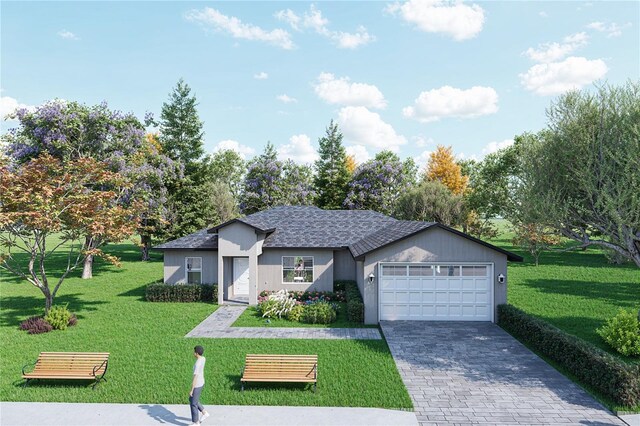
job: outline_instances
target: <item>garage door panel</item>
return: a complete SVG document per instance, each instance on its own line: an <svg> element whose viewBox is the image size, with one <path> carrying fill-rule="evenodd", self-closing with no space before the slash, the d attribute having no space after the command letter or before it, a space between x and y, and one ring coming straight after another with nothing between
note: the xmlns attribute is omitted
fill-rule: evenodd
<svg viewBox="0 0 640 426"><path fill-rule="evenodd" d="M493 309L490 273L491 267L487 265L464 265L448 264L436 265L418 263L403 265L383 265L380 292L380 320L444 320L490 321Z"/></svg>

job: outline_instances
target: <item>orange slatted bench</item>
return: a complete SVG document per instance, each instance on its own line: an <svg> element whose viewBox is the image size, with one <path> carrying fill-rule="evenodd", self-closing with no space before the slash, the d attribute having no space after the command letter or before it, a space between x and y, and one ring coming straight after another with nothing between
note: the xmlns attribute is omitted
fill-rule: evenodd
<svg viewBox="0 0 640 426"><path fill-rule="evenodd" d="M315 392L317 384L317 355L277 355L255 354L247 354L246 357L241 379L241 390L244 390L245 383L250 382L290 382L313 383Z"/></svg>
<svg viewBox="0 0 640 426"><path fill-rule="evenodd" d="M105 375L108 367L109 353L73 352L41 352L35 363L25 365L22 370L22 378L26 380L24 386L28 384L30 380L36 379L69 380L95 380L93 388L102 380L106 381ZM25 369L30 366L34 366L31 372L26 372Z"/></svg>

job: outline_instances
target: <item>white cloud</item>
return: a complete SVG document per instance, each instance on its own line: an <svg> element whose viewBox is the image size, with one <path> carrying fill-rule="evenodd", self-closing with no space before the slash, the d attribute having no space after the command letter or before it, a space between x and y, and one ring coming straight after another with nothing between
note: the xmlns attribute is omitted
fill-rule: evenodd
<svg viewBox="0 0 640 426"><path fill-rule="evenodd" d="M539 16L543 18L547 18L549 15L544 11L540 11L538 14Z"/></svg>
<svg viewBox="0 0 640 426"><path fill-rule="evenodd" d="M432 151L425 150L417 157L415 157L415 162L418 167L420 173L424 172L426 168L431 155Z"/></svg>
<svg viewBox="0 0 640 426"><path fill-rule="evenodd" d="M12 113L17 109L21 108L25 108L32 111L35 107L20 103L14 98L7 96L2 96L0 99L0 120L5 120L10 121L6 116Z"/></svg>
<svg viewBox="0 0 640 426"><path fill-rule="evenodd" d="M440 88L422 92L414 102L414 106L410 106L403 108L403 113L405 117L412 118L424 123L437 121L444 117L472 118L492 114L498 111L498 96L495 90L490 87L475 86L470 89L465 90L446 86Z"/></svg>
<svg viewBox="0 0 640 426"><path fill-rule="evenodd" d="M482 154L485 155L493 153L498 151L499 150L507 147L513 145L514 141L513 139L506 139L502 141L493 141L487 144L482 150Z"/></svg>
<svg viewBox="0 0 640 426"><path fill-rule="evenodd" d="M296 103L298 102L296 98L291 97L285 94L284 94L276 96L276 99L284 103Z"/></svg>
<svg viewBox="0 0 640 426"><path fill-rule="evenodd" d="M332 40L339 48L348 49L353 49L369 43L375 41L375 36L369 34L364 26L359 26L354 33L340 31L336 31L328 29L329 20L323 16L321 11L312 3L309 10L305 12L302 16L298 15L290 9L278 11L274 16L278 19L287 23L296 31L301 31L304 29L310 29L314 31L318 34Z"/></svg>
<svg viewBox="0 0 640 426"><path fill-rule="evenodd" d="M309 137L305 134L301 134L297 135L293 135L289 140L289 144L283 145L278 149L279 158L283 160L290 159L299 164L310 164L316 161L319 157L319 156L316 150L312 145Z"/></svg>
<svg viewBox="0 0 640 426"><path fill-rule="evenodd" d="M338 116L338 123L345 138L349 141L357 145L362 145L377 148L398 151L400 146L406 144L407 140L404 136L398 135L392 126L381 119L380 115L361 106L350 106L340 109Z"/></svg>
<svg viewBox="0 0 640 426"><path fill-rule="evenodd" d="M362 83L351 83L349 77L344 77L336 79L334 75L330 73L321 73L318 78L314 86L315 93L323 100L330 104L336 104L350 106L362 106L376 108L386 108L386 101L384 96L376 86Z"/></svg>
<svg viewBox="0 0 640 426"><path fill-rule="evenodd" d="M265 80L269 78L268 73L264 72L261 72L254 74L253 78L259 80Z"/></svg>
<svg viewBox="0 0 640 426"><path fill-rule="evenodd" d="M563 58L575 51L577 49L586 45L589 37L585 32L581 32L564 37L563 43L547 43L539 45L537 49L531 48L528 49L523 53L535 62L546 63L554 62Z"/></svg>
<svg viewBox="0 0 640 426"><path fill-rule="evenodd" d="M614 37L618 37L622 35L622 30L631 26L631 22L625 23L627 24L620 25L614 22L607 24L600 22L593 22L589 24L588 23L587 28L598 31L598 32L602 32L606 33L607 37L610 38Z"/></svg>
<svg viewBox="0 0 640 426"><path fill-rule="evenodd" d="M557 95L573 89L579 89L606 75L608 68L605 62L601 59L589 60L583 57L570 57L561 62L557 62L534 65L525 73L519 75L522 85L528 90L540 95Z"/></svg>
<svg viewBox="0 0 640 426"><path fill-rule="evenodd" d="M255 149L249 146L243 145L238 142L234 140L223 140L216 145L213 150L215 152L225 150L232 150L238 153L240 157L244 159L248 156L253 156L255 153Z"/></svg>
<svg viewBox="0 0 640 426"><path fill-rule="evenodd" d="M481 32L485 20L484 11L478 4L467 5L460 1L438 0L410 0L403 3L396 2L388 6L385 10L392 14L398 14L407 22L414 25L422 31L430 33L441 33L451 37L458 42L476 37Z"/></svg>
<svg viewBox="0 0 640 426"><path fill-rule="evenodd" d="M79 40L80 38L78 36L71 32L67 30L63 29L57 33L58 36L64 39L71 40Z"/></svg>
<svg viewBox="0 0 640 426"><path fill-rule="evenodd" d="M368 161L371 157L365 146L361 145L352 145L345 147L346 154L353 157L355 161L358 165Z"/></svg>
<svg viewBox="0 0 640 426"><path fill-rule="evenodd" d="M422 136L415 136L411 138L417 147L422 148L428 145L431 145L435 143L434 139L432 138L425 138Z"/></svg>
<svg viewBox="0 0 640 426"><path fill-rule="evenodd" d="M268 31L254 25L244 23L239 19L235 17L225 15L212 8L206 7L201 10L194 9L186 13L185 17L188 21L195 22L218 31L226 32L234 38L256 41L262 41L279 47L283 49L293 49L295 46L288 31L281 29L276 29Z"/></svg>

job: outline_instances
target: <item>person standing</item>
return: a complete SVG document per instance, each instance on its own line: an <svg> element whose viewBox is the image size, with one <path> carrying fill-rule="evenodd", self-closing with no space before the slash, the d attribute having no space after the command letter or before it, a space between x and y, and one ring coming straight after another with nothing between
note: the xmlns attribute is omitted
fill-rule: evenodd
<svg viewBox="0 0 640 426"><path fill-rule="evenodd" d="M190 426L197 426L209 416L209 414L204 408L200 402L201 393L205 382L204 377L204 369L206 358L203 356L204 348L199 345L194 347L194 355L196 359L193 370L193 375L191 389L189 394L189 398L192 422ZM200 413L202 413L202 417L200 418Z"/></svg>

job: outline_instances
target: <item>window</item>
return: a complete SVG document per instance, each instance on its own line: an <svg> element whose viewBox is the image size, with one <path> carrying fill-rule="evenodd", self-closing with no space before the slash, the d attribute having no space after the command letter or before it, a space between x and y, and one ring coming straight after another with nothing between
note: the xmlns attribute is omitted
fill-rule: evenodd
<svg viewBox="0 0 640 426"><path fill-rule="evenodd" d="M431 267L434 269L435 275L436 276L460 276L460 266L446 265L436 265Z"/></svg>
<svg viewBox="0 0 640 426"><path fill-rule="evenodd" d="M382 269L382 275L385 276L406 276L407 274L407 266L385 265Z"/></svg>
<svg viewBox="0 0 640 426"><path fill-rule="evenodd" d="M188 257L185 259L186 267L186 282L189 284L202 284L202 257Z"/></svg>
<svg viewBox="0 0 640 426"><path fill-rule="evenodd" d="M282 267L283 275L282 279L283 283L312 283L314 279L313 262L313 257L309 256L282 256Z"/></svg>
<svg viewBox="0 0 640 426"><path fill-rule="evenodd" d="M462 266L462 276L480 276L484 277L487 276L487 267L485 266Z"/></svg>

